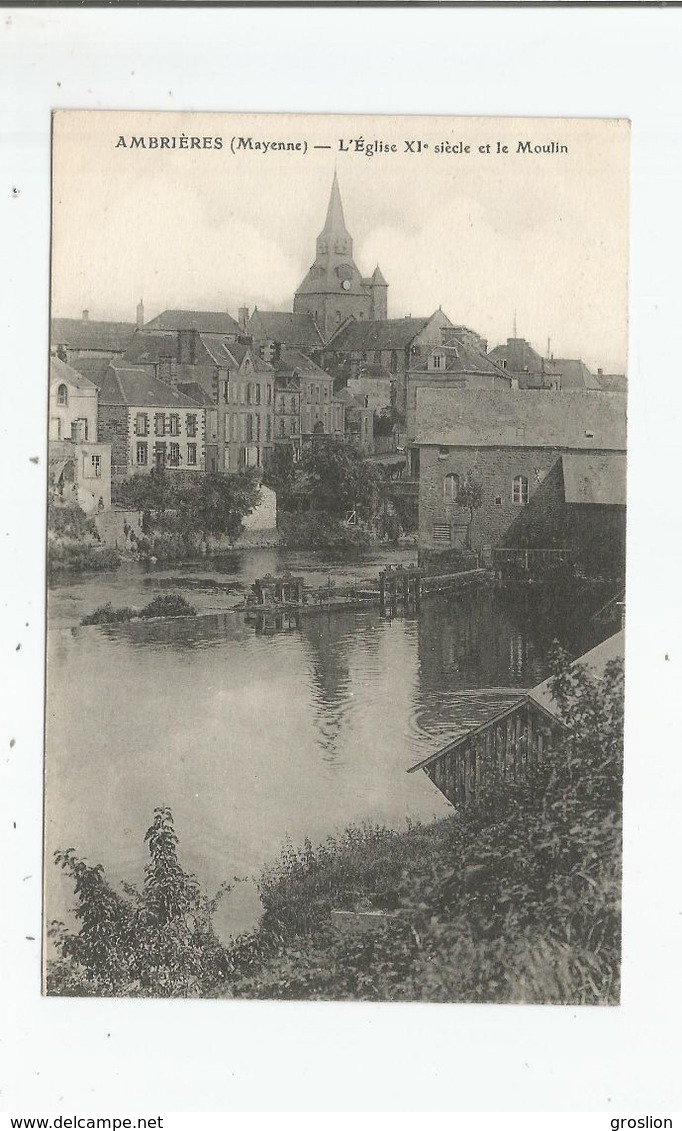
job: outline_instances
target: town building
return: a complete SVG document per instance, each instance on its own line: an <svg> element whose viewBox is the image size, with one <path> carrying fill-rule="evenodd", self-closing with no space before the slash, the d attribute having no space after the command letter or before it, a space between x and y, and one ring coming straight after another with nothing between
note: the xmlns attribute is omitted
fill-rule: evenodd
<svg viewBox="0 0 682 1131"><path fill-rule="evenodd" d="M586 364L580 359L556 359L552 357L551 362L561 375L561 391L570 391L586 389L601 390L601 384L598 376L592 373Z"/></svg>
<svg viewBox="0 0 682 1131"><path fill-rule="evenodd" d="M206 413L206 469L212 471L229 472L251 467L265 467L272 451L274 430L274 370L253 346L250 338L244 334L238 322L227 313L192 311L166 311L136 333L122 359L137 368L142 367L154 377L177 389L198 385L204 392L199 398Z"/></svg>
<svg viewBox="0 0 682 1131"><path fill-rule="evenodd" d="M337 176L335 172L324 227L317 238L315 260L295 294L293 306L294 313L311 315L325 343L347 319L368 320L385 320L387 316L387 296L388 286L378 265L369 278L363 278L353 259L353 240L346 226Z"/></svg>
<svg viewBox="0 0 682 1131"><path fill-rule="evenodd" d="M68 364L81 359L114 359L122 356L136 329L136 323L90 320L89 310L83 310L81 318L55 318L51 320L50 335L51 351Z"/></svg>
<svg viewBox="0 0 682 1131"><path fill-rule="evenodd" d="M407 406L407 374L433 346L443 345L443 332L454 328L447 315L440 308L429 317L374 320L370 321L351 320L341 327L328 343L324 352L324 365L339 382L362 377L365 365L381 366L387 376L387 397L390 403L390 384L394 382L396 410L404 417Z"/></svg>
<svg viewBox="0 0 682 1131"><path fill-rule="evenodd" d="M98 432L100 439L111 445L113 475L119 477L148 473L153 470L167 469L193 473L205 470L205 409L195 401L167 383L152 376L142 368L122 367L112 363L99 391Z"/></svg>
<svg viewBox="0 0 682 1131"><path fill-rule="evenodd" d="M579 564L592 572L622 566L624 553L626 416L624 398L593 391L561 393L550 397L534 398L531 413L527 395L521 391L468 390L420 388L417 392L416 444L419 451L419 540L421 552L513 546L572 548ZM468 508L458 504L460 488L468 480L480 485L481 498L470 525Z"/></svg>
<svg viewBox="0 0 682 1131"><path fill-rule="evenodd" d="M344 438L359 450L363 456L369 456L374 454L373 410L369 407L365 399L354 396L347 387L334 394L334 402L338 402L343 406L344 420Z"/></svg>
<svg viewBox="0 0 682 1131"><path fill-rule="evenodd" d="M484 389L492 391L504 391L512 388L512 378L485 354L457 339L448 331L443 331L444 337L449 344L439 344L420 349L407 375L406 439L409 444L415 439L417 390L425 388Z"/></svg>
<svg viewBox="0 0 682 1131"><path fill-rule="evenodd" d="M497 346L488 352L488 357L518 383L518 388L522 390L544 390L559 391L562 387L562 374L557 364L551 359L543 357L524 339L516 337L507 338L506 344Z"/></svg>
<svg viewBox="0 0 682 1131"><path fill-rule="evenodd" d="M95 385L58 357L52 356L50 360L48 452L48 476L51 495L65 502L76 503L89 515L111 508L111 449L109 444L98 442L97 416L98 412L98 393Z"/></svg>
<svg viewBox="0 0 682 1131"><path fill-rule="evenodd" d="M315 436L344 436L345 422L343 404L334 399L332 377L301 351L270 345L260 347L275 371L274 435L276 444L287 444L291 446L295 462L299 459L303 446Z"/></svg>

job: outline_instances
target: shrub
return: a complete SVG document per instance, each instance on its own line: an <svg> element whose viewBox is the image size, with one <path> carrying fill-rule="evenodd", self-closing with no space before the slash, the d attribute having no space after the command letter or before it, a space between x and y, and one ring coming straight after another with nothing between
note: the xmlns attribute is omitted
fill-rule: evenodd
<svg viewBox="0 0 682 1131"><path fill-rule="evenodd" d="M108 624L129 621L135 618L172 617L195 616L198 611L181 594L172 593L158 596L141 609L129 607L114 608L110 602L97 608L94 612L85 616L81 620L82 625Z"/></svg>
<svg viewBox="0 0 682 1131"><path fill-rule="evenodd" d="M87 516L78 504L59 504L50 498L48 503L47 520L47 526L48 532L56 537L76 540L91 538L97 539L97 530L93 519Z"/></svg>
<svg viewBox="0 0 682 1131"><path fill-rule="evenodd" d="M349 526L341 520L319 510L281 515L279 526L284 543L289 548L298 549L321 550L342 554L364 552L371 546L371 535L364 529L357 526Z"/></svg>
<svg viewBox="0 0 682 1131"><path fill-rule="evenodd" d="M77 572L109 570L118 568L121 561L120 556L112 549L98 549L91 546L77 543L69 543L49 542L48 547L48 573L53 574L63 570L69 570Z"/></svg>

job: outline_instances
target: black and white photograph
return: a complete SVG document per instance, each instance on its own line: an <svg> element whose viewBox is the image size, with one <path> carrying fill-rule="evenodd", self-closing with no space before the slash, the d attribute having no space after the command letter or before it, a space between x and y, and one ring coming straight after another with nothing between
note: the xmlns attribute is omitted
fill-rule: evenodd
<svg viewBox="0 0 682 1131"><path fill-rule="evenodd" d="M91 110L57 111L53 119L47 503L47 607L43 987L48 996L611 1006L620 1003L629 193L629 124L626 120L177 113Z"/></svg>

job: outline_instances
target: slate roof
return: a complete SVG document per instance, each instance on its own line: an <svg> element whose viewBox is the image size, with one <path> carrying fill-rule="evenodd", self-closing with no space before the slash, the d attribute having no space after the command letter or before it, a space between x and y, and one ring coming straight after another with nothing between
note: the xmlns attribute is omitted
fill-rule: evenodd
<svg viewBox="0 0 682 1131"><path fill-rule="evenodd" d="M232 341L222 335L202 333L200 339L212 360L220 367L226 367L233 366L238 369L247 351L247 346L239 342ZM254 353L254 361L258 355Z"/></svg>
<svg viewBox="0 0 682 1131"><path fill-rule="evenodd" d="M100 404L117 405L121 404L144 408L199 408L197 401L174 389L166 383L151 376L143 369L116 367L112 365L100 391Z"/></svg>
<svg viewBox="0 0 682 1131"><path fill-rule="evenodd" d="M177 360L178 350L178 344L177 333L169 332L155 332L145 327L136 332L125 351L122 360L133 365L157 365L162 358L173 358Z"/></svg>
<svg viewBox="0 0 682 1131"><path fill-rule="evenodd" d="M55 355L50 357L50 382L67 383L76 388L84 392L89 391L96 393L98 387L82 373L63 361ZM104 359L108 367L109 362L108 359Z"/></svg>
<svg viewBox="0 0 682 1131"><path fill-rule="evenodd" d="M307 350L320 349L324 340L311 314L303 313L254 310L249 321L249 331L256 341L267 340L277 342L295 349Z"/></svg>
<svg viewBox="0 0 682 1131"><path fill-rule="evenodd" d="M514 373L545 374L549 376L559 376L561 371L557 363L544 358L524 339L514 338L508 340L506 344L497 346L490 350L488 355L492 361L499 365L504 360L508 361L506 368Z"/></svg>
<svg viewBox="0 0 682 1131"><path fill-rule="evenodd" d="M215 408L215 402L208 392L197 382L177 382L177 390L193 400L198 404L208 408Z"/></svg>
<svg viewBox="0 0 682 1131"><path fill-rule="evenodd" d="M622 394L627 394L627 376L624 374L599 374L598 377L599 386L603 391Z"/></svg>
<svg viewBox="0 0 682 1131"><path fill-rule="evenodd" d="M64 345L72 349L101 350L119 354L126 348L136 329L136 323L101 321L65 318L52 318L51 323L51 343L56 346Z"/></svg>
<svg viewBox="0 0 682 1131"><path fill-rule="evenodd" d="M626 451L626 415L624 399L600 392L549 392L538 395L518 390L487 390L417 387L416 443L444 446L486 447L494 446Z"/></svg>
<svg viewBox="0 0 682 1131"><path fill-rule="evenodd" d="M357 410L365 408L365 405L347 388L343 388L334 394L334 400L341 401L347 409Z"/></svg>
<svg viewBox="0 0 682 1131"><path fill-rule="evenodd" d="M626 505L626 456L624 452L610 451L602 454L590 453L571 454L562 456L565 502L579 504Z"/></svg>
<svg viewBox="0 0 682 1131"><path fill-rule="evenodd" d="M332 337L327 345L327 349L338 351L349 351L378 349L387 350L407 348L428 323L430 318L417 318L407 317L400 319L357 321L350 321L343 325Z"/></svg>
<svg viewBox="0 0 682 1131"><path fill-rule="evenodd" d="M329 378L330 374L300 350L282 348L279 358L273 358L272 365L278 374L290 372L297 368L303 373Z"/></svg>
<svg viewBox="0 0 682 1131"><path fill-rule="evenodd" d="M242 331L237 321L225 311L218 311L166 310L153 319L146 323L144 329L161 330L182 330L195 328L201 333L226 334L240 334Z"/></svg>
<svg viewBox="0 0 682 1131"><path fill-rule="evenodd" d="M552 359L554 365L561 375L561 390L566 391L574 389L590 389L599 390L601 387L599 379L589 369L581 359Z"/></svg>
<svg viewBox="0 0 682 1131"><path fill-rule="evenodd" d="M84 357L82 358L76 358L70 363L71 367L87 378L99 389L101 386L111 361L110 357Z"/></svg>
<svg viewBox="0 0 682 1131"><path fill-rule="evenodd" d="M456 345L437 346L429 347L424 351L419 359L414 359L410 372L425 372L439 374L445 370L431 370L427 368L429 359L437 349L446 359L445 371L456 373L481 373L501 378L507 381L511 388L511 375L491 360L489 356L469 349L459 340Z"/></svg>

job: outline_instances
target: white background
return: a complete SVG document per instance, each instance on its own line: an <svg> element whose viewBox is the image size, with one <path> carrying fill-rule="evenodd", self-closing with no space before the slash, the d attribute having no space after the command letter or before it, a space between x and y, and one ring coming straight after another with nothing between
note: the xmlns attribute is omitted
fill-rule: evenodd
<svg viewBox="0 0 682 1131"><path fill-rule="evenodd" d="M681 648L680 623L681 398L682 354L678 341L682 306L680 212L682 204L682 14L679 10L289 9L263 10L0 10L0 322L2 618L1 817L2 994L1 1105L14 1111L600 1111L604 1114L679 1110L681 902L679 874ZM624 1004L616 1009L43 1000L39 979L46 369L48 350L49 110L59 107L603 116L633 119L626 792Z"/></svg>

